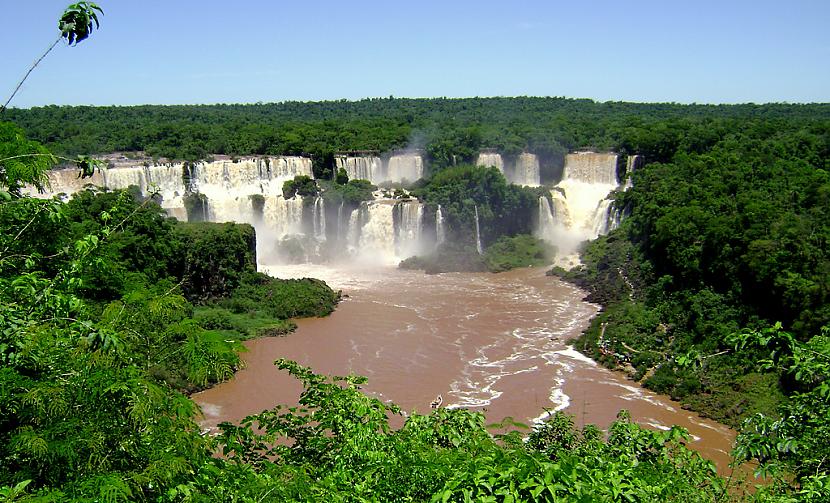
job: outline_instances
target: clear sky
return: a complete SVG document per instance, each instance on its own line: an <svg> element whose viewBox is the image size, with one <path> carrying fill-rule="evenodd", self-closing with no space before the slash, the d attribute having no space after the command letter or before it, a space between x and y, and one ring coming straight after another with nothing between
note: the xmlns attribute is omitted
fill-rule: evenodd
<svg viewBox="0 0 830 503"><path fill-rule="evenodd" d="M830 102L830 0L680 0L532 1L446 0L442 1L318 0L97 0L105 12L100 31L71 49L62 42L37 68L11 105L21 107L51 104L160 104L269 102L291 100L355 99L393 95L397 97L542 96L584 97L603 100L696 102L700 103L771 102ZM4 20L1 35L0 93L4 101L30 65L58 35L57 21L70 0L0 0Z"/></svg>

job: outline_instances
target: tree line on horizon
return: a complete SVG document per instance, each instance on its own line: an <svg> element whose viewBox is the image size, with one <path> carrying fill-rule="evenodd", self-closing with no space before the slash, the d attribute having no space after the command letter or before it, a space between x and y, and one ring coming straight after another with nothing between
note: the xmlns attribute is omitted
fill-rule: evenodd
<svg viewBox="0 0 830 503"><path fill-rule="evenodd" d="M818 125L830 118L830 104L709 105L647 104L552 98L522 97L514 98L417 99L399 98L237 105L48 106L29 109L8 109L5 117L23 127L28 137L38 141L58 155L142 152L151 158L196 161L215 155L311 155L315 160L315 177L334 178L333 154L337 152L368 151L386 152L404 148L421 148L434 172L461 163L474 163L479 150L492 147L510 158L526 150L539 155L548 182L567 151L587 147L645 156L649 161L668 162L679 147L700 151L713 143L722 132L742 128L744 123L759 124L773 130L793 122Z"/></svg>

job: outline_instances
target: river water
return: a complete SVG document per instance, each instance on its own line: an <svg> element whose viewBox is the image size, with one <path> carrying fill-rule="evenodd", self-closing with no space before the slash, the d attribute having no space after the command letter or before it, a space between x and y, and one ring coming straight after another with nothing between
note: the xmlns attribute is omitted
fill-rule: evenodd
<svg viewBox="0 0 830 503"><path fill-rule="evenodd" d="M351 372L369 377L366 392L383 400L391 400L405 410L428 414L430 402L441 394L444 406L483 410L491 423L509 416L526 424L545 417L546 410L562 410L573 415L577 426L590 423L606 429L621 408L629 410L635 421L648 427L664 429L673 424L687 428L694 439L691 445L725 472L735 434L729 428L681 409L677 403L643 389L619 374L603 368L569 347L566 340L578 335L597 312L597 306L582 301L583 291L546 275L542 269L523 269L497 274L454 273L434 275L388 268L347 269L307 265L260 267L266 273L282 278L310 276L323 279L346 296L330 317L298 320L298 330L288 336L247 341L246 366L231 380L193 396L204 412L203 428L211 428L223 421L236 421L279 404L296 404L301 386L272 363L277 358L293 359L319 373L343 375Z"/></svg>

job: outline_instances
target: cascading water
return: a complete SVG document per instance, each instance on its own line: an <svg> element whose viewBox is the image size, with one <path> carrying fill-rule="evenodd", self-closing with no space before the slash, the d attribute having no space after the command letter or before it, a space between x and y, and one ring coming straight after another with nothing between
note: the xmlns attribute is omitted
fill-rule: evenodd
<svg viewBox="0 0 830 503"><path fill-rule="evenodd" d="M360 231L357 253L359 260L379 261L390 264L396 262L394 215L394 203L387 201L372 201L365 204L367 218Z"/></svg>
<svg viewBox="0 0 830 503"><path fill-rule="evenodd" d="M313 207L312 220L314 237L319 241L326 241L326 235L325 206L323 197L318 196L315 199Z"/></svg>
<svg viewBox="0 0 830 503"><path fill-rule="evenodd" d="M146 192L154 192L161 196L161 206L172 216L176 216L182 214L184 209L184 203L183 198L187 191L184 180L185 166L179 162L174 164L167 164L150 166L146 168L145 173L148 186Z"/></svg>
<svg viewBox="0 0 830 503"><path fill-rule="evenodd" d="M476 162L476 166L489 167L495 167L504 174L505 172L505 167L503 159L501 155L496 152L484 151L479 153Z"/></svg>
<svg viewBox="0 0 830 503"><path fill-rule="evenodd" d="M420 253L421 238L423 223L423 205L416 201L403 201L395 204L395 216L394 220L395 230L395 250L398 257L405 258Z"/></svg>
<svg viewBox="0 0 830 503"><path fill-rule="evenodd" d="M367 203L364 202L357 208L351 212L349 219L347 231L347 236L348 250L350 254L356 254L359 249L362 228L367 219L368 215Z"/></svg>
<svg viewBox="0 0 830 503"><path fill-rule="evenodd" d="M71 195L81 190L87 185L92 185L100 187L105 187L103 171L96 170L91 178L79 178L79 171L76 167L75 168L59 169L52 170L47 173L47 183L42 194L33 186L26 186L20 191L26 195L38 198L50 198L62 193L67 195Z"/></svg>
<svg viewBox="0 0 830 503"><path fill-rule="evenodd" d="M441 205L438 205L436 212L436 240L437 246L445 242L446 238L445 221L442 210Z"/></svg>
<svg viewBox="0 0 830 503"><path fill-rule="evenodd" d="M391 155L387 162L385 181L400 183L405 181L411 183L423 178L424 172L423 158L419 153L409 152Z"/></svg>
<svg viewBox="0 0 830 503"><path fill-rule="evenodd" d="M537 236L555 245L558 249L557 264L571 266L577 264L576 251L581 241L593 239L609 231L612 226L610 215L611 201L607 198L610 192L618 188L616 172L618 155L611 153L582 152L566 155L562 181L551 192L551 202L545 196L539 199L539 224L536 232Z"/></svg>
<svg viewBox="0 0 830 503"><path fill-rule="evenodd" d="M349 219L347 238L349 252L354 260L376 263L394 264L403 259L424 251L422 241L424 214L423 205L417 201L400 201L392 199L379 199L361 203L359 208L353 211Z"/></svg>
<svg viewBox="0 0 830 503"><path fill-rule="evenodd" d="M136 186L140 189L142 193L146 194L148 188L146 171L144 166L135 166L104 171L104 186L109 189L125 189L131 186Z"/></svg>
<svg viewBox="0 0 830 503"><path fill-rule="evenodd" d="M486 150L479 153L476 162L477 166L489 167L492 166L500 170L509 183L526 186L540 186L540 167L538 157L534 154L524 152L517 156L512 165L508 165L501 154L493 151Z"/></svg>
<svg viewBox="0 0 830 503"><path fill-rule="evenodd" d="M268 237L279 239L289 235L302 234L303 199L299 197L295 197L290 199L286 199L281 196L266 196L263 214L264 216L264 231Z"/></svg>
<svg viewBox="0 0 830 503"><path fill-rule="evenodd" d="M518 185L531 186L535 187L540 185L540 166L538 158L535 154L524 152L517 157L512 176L511 182Z"/></svg>
<svg viewBox="0 0 830 503"><path fill-rule="evenodd" d="M342 234L341 230L343 223L343 219L344 201L341 202L338 208L336 227L336 238L338 242L342 239Z"/></svg>
<svg viewBox="0 0 830 503"><path fill-rule="evenodd" d="M384 181L381 159L379 157L369 156L354 157L348 156L335 156L335 169L344 169L350 179L361 179L368 180L376 184Z"/></svg>
<svg viewBox="0 0 830 503"><path fill-rule="evenodd" d="M556 216L548 198L543 196L544 197L539 197L538 203L539 225L537 234L541 236L550 236L554 235L556 223Z"/></svg>
<svg viewBox="0 0 830 503"><path fill-rule="evenodd" d="M479 216L477 206L474 206L475 214L475 221L476 241L476 245L477 251L479 255L483 254L483 249L481 241L480 232L480 227Z"/></svg>
<svg viewBox="0 0 830 503"><path fill-rule="evenodd" d="M633 183L631 175L633 174L633 172L641 167L643 157L640 155L631 155L627 157L626 168L626 177L624 186L624 190L626 190L633 187Z"/></svg>

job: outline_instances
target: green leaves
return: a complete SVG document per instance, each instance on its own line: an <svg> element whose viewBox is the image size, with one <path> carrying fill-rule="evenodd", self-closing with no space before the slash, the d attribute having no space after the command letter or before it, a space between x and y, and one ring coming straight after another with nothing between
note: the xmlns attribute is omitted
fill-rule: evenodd
<svg viewBox="0 0 830 503"><path fill-rule="evenodd" d="M709 464L685 448L688 437L678 430L663 432L645 430L633 424L625 413L612 427L607 443L598 429L588 426L581 432L574 429L572 419L559 412L533 432L528 443L512 441L511 433L494 436L485 429L483 414L460 409L439 408L426 415L411 413L400 431L389 429L387 416L396 409L364 394L358 389L365 379L357 376L321 376L295 362L279 359L276 364L304 383L299 407L280 407L246 418L241 425L223 424L219 440L229 464L221 470L253 468L244 487L234 486L235 496L261 494L264 484L273 484L272 477L279 476L283 483L269 486L276 500L431 501L678 501L716 501L722 491L722 483ZM508 418L494 426L502 429L521 425ZM197 485L199 492L216 485L216 478Z"/></svg>
<svg viewBox="0 0 830 503"><path fill-rule="evenodd" d="M0 200L10 200L12 196L19 196L22 188L27 184L33 185L39 191L47 185L47 173L50 168L57 163L57 158L37 142L27 140L22 130L11 123L5 122L0 122L0 191L6 194Z"/></svg>
<svg viewBox="0 0 830 503"><path fill-rule="evenodd" d="M68 6L60 19L58 26L62 37L66 39L69 45L74 45L88 38L94 28L99 28L98 13L104 14L102 10L96 3L83 1Z"/></svg>

